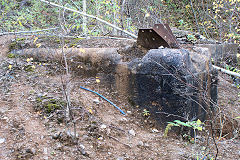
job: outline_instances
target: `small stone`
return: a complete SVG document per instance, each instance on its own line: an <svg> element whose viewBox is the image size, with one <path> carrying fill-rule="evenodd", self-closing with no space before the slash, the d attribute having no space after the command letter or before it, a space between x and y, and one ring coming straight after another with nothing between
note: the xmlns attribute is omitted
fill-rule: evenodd
<svg viewBox="0 0 240 160"><path fill-rule="evenodd" d="M205 37L201 35L200 35L199 39L202 39L203 40L207 38Z"/></svg>
<svg viewBox="0 0 240 160"><path fill-rule="evenodd" d="M33 154L31 149L29 147L27 150L26 148L26 153L28 153Z"/></svg>
<svg viewBox="0 0 240 160"><path fill-rule="evenodd" d="M3 117L2 120L6 120L4 121L8 122L9 118L7 117Z"/></svg>
<svg viewBox="0 0 240 160"><path fill-rule="evenodd" d="M99 104L100 102L98 98L94 99L93 100L94 103Z"/></svg>
<svg viewBox="0 0 240 160"><path fill-rule="evenodd" d="M159 131L155 128L153 128L152 131L154 133L158 133Z"/></svg>
<svg viewBox="0 0 240 160"><path fill-rule="evenodd" d="M83 139L86 139L90 137L87 135L83 135Z"/></svg>
<svg viewBox="0 0 240 160"><path fill-rule="evenodd" d="M44 95L42 93L38 93L37 96L38 97L42 97Z"/></svg>
<svg viewBox="0 0 240 160"><path fill-rule="evenodd" d="M123 117L122 119L121 117L121 121L127 121L127 118Z"/></svg>
<svg viewBox="0 0 240 160"><path fill-rule="evenodd" d="M34 154L36 154L36 149L34 148L31 149L32 154L36 155Z"/></svg>
<svg viewBox="0 0 240 160"><path fill-rule="evenodd" d="M159 49L164 49L164 47L162 46L160 46Z"/></svg>
<svg viewBox="0 0 240 160"><path fill-rule="evenodd" d="M5 138L1 138L0 136L0 144L4 143L5 142Z"/></svg>
<svg viewBox="0 0 240 160"><path fill-rule="evenodd" d="M133 113L131 111L127 111L128 115L129 114Z"/></svg>
<svg viewBox="0 0 240 160"><path fill-rule="evenodd" d="M102 129L106 129L108 127L104 124L103 124L99 127Z"/></svg>
<svg viewBox="0 0 240 160"><path fill-rule="evenodd" d="M99 137L98 140L103 140L103 137Z"/></svg>
<svg viewBox="0 0 240 160"><path fill-rule="evenodd" d="M61 150L62 148L62 144L61 143L57 143L56 146L56 147L57 150Z"/></svg>
<svg viewBox="0 0 240 160"><path fill-rule="evenodd" d="M134 130L132 129L128 131L129 134L133 136L137 135L136 134Z"/></svg>
<svg viewBox="0 0 240 160"><path fill-rule="evenodd" d="M111 132L111 129L109 127L107 130L107 134L108 136Z"/></svg>
<svg viewBox="0 0 240 160"><path fill-rule="evenodd" d="M79 151L80 151L82 155L86 155L87 154L85 150L85 146L82 144L80 144L79 147Z"/></svg>
<svg viewBox="0 0 240 160"><path fill-rule="evenodd" d="M81 144L78 146L82 149L85 149L85 146L82 144Z"/></svg>
<svg viewBox="0 0 240 160"><path fill-rule="evenodd" d="M43 158L44 160L48 160L48 156L44 156Z"/></svg>
<svg viewBox="0 0 240 160"><path fill-rule="evenodd" d="M146 143L144 146L147 147L151 146L150 145Z"/></svg>
<svg viewBox="0 0 240 160"><path fill-rule="evenodd" d="M145 144L141 141L139 141L138 144L139 146L143 146Z"/></svg>
<svg viewBox="0 0 240 160"><path fill-rule="evenodd" d="M58 139L60 136L61 132L55 132L57 133L53 133L52 138L54 139Z"/></svg>
<svg viewBox="0 0 240 160"><path fill-rule="evenodd" d="M48 150L45 146L45 148L43 148L43 152L45 155L48 154Z"/></svg>
<svg viewBox="0 0 240 160"><path fill-rule="evenodd" d="M124 160L124 158L123 157L119 157L115 160Z"/></svg>

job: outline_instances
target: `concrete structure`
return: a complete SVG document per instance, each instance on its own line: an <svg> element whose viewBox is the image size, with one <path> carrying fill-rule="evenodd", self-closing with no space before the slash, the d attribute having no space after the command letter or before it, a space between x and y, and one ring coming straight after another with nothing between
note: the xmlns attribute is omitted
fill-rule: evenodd
<svg viewBox="0 0 240 160"><path fill-rule="evenodd" d="M217 71L211 67L211 56L217 61L230 54L234 54L237 49L235 45L229 44L201 44L189 47L184 47L188 49L156 49L150 50L143 56L137 57L124 62L124 56L121 56L115 48L105 48L63 49L69 61L69 64L76 74L87 76L93 76L100 75L103 80L101 82L105 83L110 88L116 90L121 95L125 95L134 106L138 105L142 108L149 110L152 116L161 124L177 119L185 121L190 120L195 120L199 119L204 120L213 114L215 105L217 101ZM18 54L25 56L38 58L40 60L51 60L62 61L62 49L38 49L27 49L14 52Z"/></svg>

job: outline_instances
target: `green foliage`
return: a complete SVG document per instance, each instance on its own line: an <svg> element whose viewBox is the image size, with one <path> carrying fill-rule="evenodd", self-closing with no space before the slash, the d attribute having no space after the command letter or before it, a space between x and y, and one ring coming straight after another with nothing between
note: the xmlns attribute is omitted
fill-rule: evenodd
<svg viewBox="0 0 240 160"><path fill-rule="evenodd" d="M49 113L50 113L57 109L60 109L60 105L59 105L55 103L51 102L49 103L44 107L46 107L46 111Z"/></svg>
<svg viewBox="0 0 240 160"><path fill-rule="evenodd" d="M27 1L17 0L1 0L0 19L0 32L10 32L22 30L34 30L46 28L50 28L54 26L58 26L59 22L59 7L52 7L47 4L42 2L38 0ZM122 21L121 10L119 1L115 0L110 1L108 0L98 0L94 1L87 1L87 13L98 17L109 22L118 26L122 26L128 30L133 30L134 32L137 28L133 26L131 21ZM64 22L63 27L70 33L78 33L84 30L82 24L83 23L82 16L74 12L66 11L64 13ZM85 30L89 35L94 36L98 36L104 31L112 31L112 27L107 26L100 23L95 20L97 19L88 19L87 27ZM73 9L82 11L82 1L75 1L67 0L64 2L64 6ZM53 3L58 3L57 1Z"/></svg>
<svg viewBox="0 0 240 160"><path fill-rule="evenodd" d="M191 135L184 134L183 137L185 139L191 143L193 144L195 141L193 140L195 139L190 136Z"/></svg>
<svg viewBox="0 0 240 160"><path fill-rule="evenodd" d="M47 5L37 0L27 1L28 2L13 0L2 0L2 2L1 6L2 10L0 10L0 27L1 25L0 31L9 32L11 32L21 30L26 30L33 29L31 30L42 28L53 26L57 24L57 19L58 9L56 8L51 8L47 7Z"/></svg>
<svg viewBox="0 0 240 160"><path fill-rule="evenodd" d="M146 117L150 116L150 112L146 109L144 109L142 113L144 117Z"/></svg>
<svg viewBox="0 0 240 160"><path fill-rule="evenodd" d="M44 96L40 97L37 97L36 100L36 104L35 108L37 111L41 111L40 110L44 113L48 114L52 113L57 110L62 108L62 107L66 106L66 102L65 102L60 99L55 98L51 98Z"/></svg>
<svg viewBox="0 0 240 160"><path fill-rule="evenodd" d="M178 126L180 125L170 122L168 122L168 124L165 129L164 133L164 137L167 137L168 132L170 131L173 126Z"/></svg>
<svg viewBox="0 0 240 160"><path fill-rule="evenodd" d="M186 30L196 31L208 38L212 38L221 41L225 41L239 43L240 37L239 19L240 4L240 0L220 1L216 0L202 1L192 0L191 3L187 0L177 1L174 0L148 1L141 0L137 1L129 1L123 5L121 1L113 0L98 0L94 1L87 1L87 13L98 17L124 29L136 33L138 28L150 27L159 22L166 23L166 22L173 26ZM9 32L23 30L32 30L55 27L59 25L59 13L61 13L61 9L49 6L49 5L38 0L25 1L21 0L1 0L0 19L0 32ZM87 28L83 29L83 21L82 16L75 12L65 11L64 14L64 22L62 26L69 34L78 35L85 31L91 36L110 35L114 30L113 28L99 22L95 19L89 18L87 20ZM51 1L72 9L82 11L82 1L75 1L67 0L63 2ZM187 38L192 42L196 42L191 36Z"/></svg>
<svg viewBox="0 0 240 160"><path fill-rule="evenodd" d="M188 35L187 36L187 40L193 43L196 43L197 40L195 36L190 34Z"/></svg>
<svg viewBox="0 0 240 160"><path fill-rule="evenodd" d="M230 42L239 43L240 37L240 31L239 22L240 18L238 14L240 11L240 0L232 0L226 1L220 0L197 1L197 0L188 1L182 1L166 0L162 3L168 8L166 9L171 11L170 17L168 21L174 26L176 26L181 29L187 30L196 31L208 38L212 38L221 41L225 41Z"/></svg>
<svg viewBox="0 0 240 160"><path fill-rule="evenodd" d="M11 53L6 56L9 58L15 58L17 56L15 54Z"/></svg>
<svg viewBox="0 0 240 160"><path fill-rule="evenodd" d="M34 72L35 68L34 69L33 65L26 65L24 68L25 71L28 72Z"/></svg>
<svg viewBox="0 0 240 160"><path fill-rule="evenodd" d="M178 127L182 126L194 129L195 130L202 131L203 129L203 123L198 119L197 121L193 121L183 122L179 120L175 120L172 122L168 122L168 124L165 129L164 136L165 137L167 137L167 135L169 131L173 126Z"/></svg>

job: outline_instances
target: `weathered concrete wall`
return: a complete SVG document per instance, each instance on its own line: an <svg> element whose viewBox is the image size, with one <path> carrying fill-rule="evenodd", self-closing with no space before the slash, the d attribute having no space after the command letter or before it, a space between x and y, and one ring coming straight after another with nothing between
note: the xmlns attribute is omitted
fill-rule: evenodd
<svg viewBox="0 0 240 160"><path fill-rule="evenodd" d="M26 49L15 51L11 51L14 53L23 56L32 57L40 61L55 61L63 63L63 52L65 53L68 63L72 70L79 74L87 76L94 76L98 73L102 72L108 74L114 73L116 68L116 66L121 60L122 56L118 54L117 49L113 48L80 48L61 49L45 48L33 48L31 49Z"/></svg>
<svg viewBox="0 0 240 160"><path fill-rule="evenodd" d="M213 107L217 100L217 71L211 67L209 50L205 48L197 48L196 46L195 50L189 51L182 49L156 49L150 50L142 59L122 65L119 65L116 73L116 85L117 89L121 94L128 95L130 100L141 107L150 111L152 115L159 123L164 124L169 121L179 119L184 121L189 120L194 120L198 119L205 120L207 113L214 111Z"/></svg>
<svg viewBox="0 0 240 160"><path fill-rule="evenodd" d="M195 46L206 48L208 48L210 53L211 53L211 57L212 57L216 65L220 65L221 62L227 62L229 64L236 64L237 62L238 44L231 44L225 43L227 44L222 43L224 44L198 44Z"/></svg>
<svg viewBox="0 0 240 160"><path fill-rule="evenodd" d="M88 76L93 76L100 75L104 80L102 82L109 86L109 88L117 90L120 95L123 95L136 105L149 110L159 123L164 124L169 121L177 119L186 120L194 120L199 119L204 120L206 117L206 113L213 110L213 102L217 102L217 71L211 67L211 54L207 48L198 47L194 47L190 50L180 49L157 49L149 50L147 54L141 58L137 58L127 62L123 62L121 57L115 48L104 48L64 49L63 52L65 53L70 66L73 71L78 74ZM52 60L63 62L63 55L61 49L25 49L27 50L16 51L15 53L26 56L35 58L41 61Z"/></svg>

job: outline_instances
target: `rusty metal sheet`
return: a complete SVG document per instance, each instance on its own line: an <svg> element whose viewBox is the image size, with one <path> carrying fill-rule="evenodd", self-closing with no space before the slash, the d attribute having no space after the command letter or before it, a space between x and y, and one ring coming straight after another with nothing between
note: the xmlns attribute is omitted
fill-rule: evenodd
<svg viewBox="0 0 240 160"><path fill-rule="evenodd" d="M153 28L151 29L139 29L138 35L137 44L147 49L156 49L160 47L161 46L169 48L179 48L179 45L170 28L167 24L155 24Z"/></svg>
<svg viewBox="0 0 240 160"><path fill-rule="evenodd" d="M168 43L171 48L179 48L179 45L169 26L168 24L155 24L153 28L154 31L159 35Z"/></svg>

